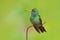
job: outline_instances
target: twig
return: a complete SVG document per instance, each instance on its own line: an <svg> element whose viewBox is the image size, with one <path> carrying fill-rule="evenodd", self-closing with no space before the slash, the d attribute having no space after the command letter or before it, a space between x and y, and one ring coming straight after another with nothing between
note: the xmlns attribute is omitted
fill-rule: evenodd
<svg viewBox="0 0 60 40"><path fill-rule="evenodd" d="M33 27L31 26L29 26L26 31L26 40L28 40L28 32L29 28Z"/></svg>

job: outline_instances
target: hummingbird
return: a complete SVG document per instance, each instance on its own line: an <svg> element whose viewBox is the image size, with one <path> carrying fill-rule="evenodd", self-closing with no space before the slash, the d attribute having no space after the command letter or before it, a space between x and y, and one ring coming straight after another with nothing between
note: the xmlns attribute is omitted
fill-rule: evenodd
<svg viewBox="0 0 60 40"><path fill-rule="evenodd" d="M34 28L38 33L43 32L41 33L46 32L46 30L43 25L42 21L41 16L40 16L38 11L37 8L33 8L32 10L26 10L31 13L30 18L30 20Z"/></svg>

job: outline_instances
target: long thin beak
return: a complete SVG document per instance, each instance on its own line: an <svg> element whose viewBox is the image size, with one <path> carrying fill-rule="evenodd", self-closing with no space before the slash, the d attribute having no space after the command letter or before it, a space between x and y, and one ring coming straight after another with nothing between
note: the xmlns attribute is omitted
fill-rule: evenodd
<svg viewBox="0 0 60 40"><path fill-rule="evenodd" d="M24 11L31 12L31 10L30 10L26 10Z"/></svg>

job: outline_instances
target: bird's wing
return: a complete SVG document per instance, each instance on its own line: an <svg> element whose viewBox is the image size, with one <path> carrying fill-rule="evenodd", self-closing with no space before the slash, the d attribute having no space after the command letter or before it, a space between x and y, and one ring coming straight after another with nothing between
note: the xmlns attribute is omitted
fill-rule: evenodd
<svg viewBox="0 0 60 40"><path fill-rule="evenodd" d="M39 14L39 16L40 24L39 29L42 33L43 32L45 31L46 33L46 31L42 23L42 19L41 18Z"/></svg>
<svg viewBox="0 0 60 40"><path fill-rule="evenodd" d="M40 25L42 25L42 20L39 14L38 17L39 15Z"/></svg>

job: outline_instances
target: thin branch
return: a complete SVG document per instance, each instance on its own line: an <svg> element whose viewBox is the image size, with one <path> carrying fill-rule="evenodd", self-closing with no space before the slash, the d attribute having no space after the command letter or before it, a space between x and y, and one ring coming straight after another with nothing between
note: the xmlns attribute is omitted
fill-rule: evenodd
<svg viewBox="0 0 60 40"><path fill-rule="evenodd" d="M26 31L26 40L28 40L28 30L33 26L29 26Z"/></svg>

